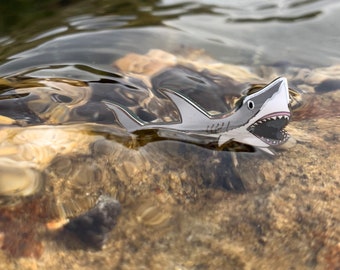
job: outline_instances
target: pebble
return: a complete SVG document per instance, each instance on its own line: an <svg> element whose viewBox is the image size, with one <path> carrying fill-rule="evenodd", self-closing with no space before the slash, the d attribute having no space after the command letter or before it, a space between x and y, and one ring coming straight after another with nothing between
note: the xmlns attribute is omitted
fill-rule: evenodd
<svg viewBox="0 0 340 270"><path fill-rule="evenodd" d="M101 249L105 243L108 234L115 226L117 222L117 219L121 211L121 207L119 202L113 198L105 195L101 195L97 201L96 205L91 209L85 213L77 217L71 219L64 227L65 230L74 234L77 238L90 247L97 249Z"/></svg>

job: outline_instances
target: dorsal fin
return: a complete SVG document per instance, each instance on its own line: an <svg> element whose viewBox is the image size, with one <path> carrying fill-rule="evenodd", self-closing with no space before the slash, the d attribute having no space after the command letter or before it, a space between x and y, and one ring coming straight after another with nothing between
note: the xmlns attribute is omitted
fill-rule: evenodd
<svg viewBox="0 0 340 270"><path fill-rule="evenodd" d="M165 93L172 101L176 106L180 114L181 120L182 125L191 125L202 124L202 121L205 121L210 118L210 116L205 110L200 107L195 103L186 97L179 93L168 89L162 89L161 91Z"/></svg>
<svg viewBox="0 0 340 270"><path fill-rule="evenodd" d="M195 103L179 93L168 89L162 89L161 91L165 93L178 109L181 119L180 123L172 123L172 124L190 127L194 126L198 126L202 125L202 122L210 118L209 114ZM111 110L112 110L120 123L128 132L134 132L143 128L156 128L161 126L165 123L152 124L147 123L141 120L138 116L133 114L132 112L118 104L106 101L101 101Z"/></svg>
<svg viewBox="0 0 340 270"><path fill-rule="evenodd" d="M139 120L139 118L131 112L125 109L120 105L115 103L113 103L106 101L102 101L108 108L114 112L120 124L129 132L133 132L137 130L141 129L142 126L145 126L145 123Z"/></svg>

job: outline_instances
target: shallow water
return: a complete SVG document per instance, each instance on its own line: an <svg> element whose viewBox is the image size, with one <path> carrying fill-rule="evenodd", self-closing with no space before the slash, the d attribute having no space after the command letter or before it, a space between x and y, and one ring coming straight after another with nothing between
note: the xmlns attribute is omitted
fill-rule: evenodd
<svg viewBox="0 0 340 270"><path fill-rule="evenodd" d="M9 269L98 269L339 269L340 213L339 149L340 85L339 18L340 4L335 1L266 1L254 0L226 2L220 1L144 1L138 4L133 1L103 1L85 3L76 1L51 1L47 4L25 5L15 3L3 5L0 38L0 204L0 268ZM145 121L169 121L179 119L175 109L156 89L149 89L145 80L127 78L116 62L130 52L143 55L155 49L168 52L183 64L202 69L212 68L214 63L221 62L217 69L239 83L230 90L230 81L221 76L219 88L203 87L196 81L188 81L177 69L167 77L159 76L152 82L156 85L173 84L211 113L228 111L235 101L228 96L239 96L250 83L268 83L279 75L287 77L290 86L298 91L298 106L294 107L293 118L287 129L297 142L293 148L277 151L275 158L249 147L237 145L237 155L224 151L218 151L177 141L157 140L150 134L138 140L118 126L111 112L102 107L103 98L124 105ZM122 209L114 229L108 233L105 245L98 249L97 242L83 243L71 232L60 229L63 223L89 210L101 194L110 195L119 201ZM161 54L160 67L174 58ZM200 79L209 82L211 74L203 72Z"/></svg>

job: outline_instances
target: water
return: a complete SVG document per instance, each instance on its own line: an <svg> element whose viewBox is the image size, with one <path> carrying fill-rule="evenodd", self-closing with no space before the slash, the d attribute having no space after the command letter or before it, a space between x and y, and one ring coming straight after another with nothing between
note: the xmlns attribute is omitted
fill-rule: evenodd
<svg viewBox="0 0 340 270"><path fill-rule="evenodd" d="M288 1L184 1L113 1L103 1L92 2L68 1L46 1L42 4L27 1L25 5L15 1L1 5L2 21L0 25L0 173L0 268L9 269L56 268L113 269L334 269L339 268L340 217L339 206L339 102L340 98L339 3L330 0ZM218 87L202 87L198 80L191 81L176 69L167 77L157 77L153 83L174 85L211 113L225 112L235 105L235 100L250 83L268 83L279 75L286 76L290 86L297 90L292 120L287 129L297 142L291 149L279 150L274 158L248 146L230 145L227 150L239 151L236 155L177 141L155 140L154 134L146 134L139 140L119 126L110 112L100 102L105 99L124 105L145 121L175 121L179 116L174 107L155 89L148 88L148 77L127 78L123 68L143 69L154 75L173 60L173 54L184 66L202 69L200 80L208 81L212 74L204 70L215 68L225 75L214 76ZM96 200L103 194L116 198L121 204L121 215L113 217L117 225L105 235L106 245L98 249L96 239L88 230L83 236L95 241L95 245L82 242L73 234L60 228L68 219L75 218L96 206ZM131 67L131 61L121 61L130 52L144 60ZM148 54L161 59L146 66Z"/></svg>

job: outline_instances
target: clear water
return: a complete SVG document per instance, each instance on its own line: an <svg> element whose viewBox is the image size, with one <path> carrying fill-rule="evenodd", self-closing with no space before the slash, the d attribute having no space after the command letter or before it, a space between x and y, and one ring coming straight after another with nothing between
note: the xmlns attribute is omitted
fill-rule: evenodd
<svg viewBox="0 0 340 270"><path fill-rule="evenodd" d="M219 1L100 1L46 1L42 4L34 1L13 1L0 5L0 90L19 89L15 94L39 96L39 103L32 97L28 108L39 112L40 118L35 120L27 111L0 99L0 115L20 119L27 127L12 126L9 118L1 118L0 183L0 268L41 269L166 269L336 269L340 267L339 254L340 229L339 194L339 153L340 28L339 19L340 3L331 0ZM288 130L297 140L296 147L279 153L274 159L258 152L233 155L225 151L216 151L171 141L159 141L136 147L128 134L111 123L109 114L99 119L85 111L75 110L92 95L86 83L91 82L97 96L101 97L124 83L111 64L128 53L146 54L151 49L160 49L176 55L186 55L199 50L220 62L247 68L265 83L275 74L287 76L291 86L302 92L303 107L296 111ZM122 208L116 227L110 232L105 246L100 251L79 242L57 225L92 208L100 194L108 194L120 200ZM122 88L110 95L131 109L135 108L148 92L139 87L137 91ZM217 95L207 105L212 112L220 101ZM205 99L194 93L192 98L205 103ZM172 108L157 113L168 115ZM74 125L59 125L76 120ZM48 117L50 125L41 125ZM97 103L92 98L94 109Z"/></svg>

